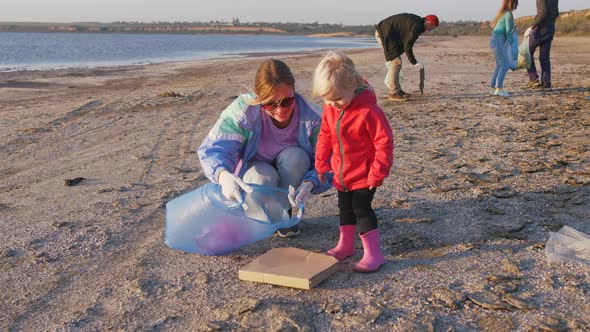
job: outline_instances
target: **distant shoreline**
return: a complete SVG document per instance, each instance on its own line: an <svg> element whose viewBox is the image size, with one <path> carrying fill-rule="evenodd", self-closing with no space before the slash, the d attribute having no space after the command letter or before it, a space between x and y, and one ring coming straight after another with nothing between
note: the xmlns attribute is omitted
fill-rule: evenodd
<svg viewBox="0 0 590 332"><path fill-rule="evenodd" d="M48 32L92 33L173 34L258 34L281 35L298 35L328 37L363 37L374 34L374 25L352 25L313 23L257 22L243 23L236 19L231 22L114 22L107 23L97 22L0 22L0 32ZM590 9L582 9L561 12L556 24L556 35L590 35ZM490 34L492 28L489 21L464 21L450 22L442 21L438 28L426 34L429 35L464 36ZM519 32L523 32L534 21L534 16L522 16L515 19Z"/></svg>
<svg viewBox="0 0 590 332"><path fill-rule="evenodd" d="M314 23L310 24L290 23L259 23L245 24L223 23L133 23L126 22L106 23L91 22L75 23L19 22L0 22L0 32L33 32L50 33L54 32L71 33L122 33L145 34L259 34L282 35L314 35L345 36L368 35L373 26L350 26L346 27L338 24L322 24Z"/></svg>

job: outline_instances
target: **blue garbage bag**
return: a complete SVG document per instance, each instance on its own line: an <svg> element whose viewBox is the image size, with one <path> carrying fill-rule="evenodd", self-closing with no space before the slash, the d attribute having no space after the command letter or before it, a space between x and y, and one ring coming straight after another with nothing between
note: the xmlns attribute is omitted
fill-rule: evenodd
<svg viewBox="0 0 590 332"><path fill-rule="evenodd" d="M519 45L518 40L518 33L516 28L514 29L513 30L513 40L512 44L506 46L507 48L508 67L513 71L517 70L518 68Z"/></svg>
<svg viewBox="0 0 590 332"><path fill-rule="evenodd" d="M288 197L288 190L280 188L251 184L253 191L245 195L241 203L229 200L222 195L220 185L212 183L208 183L195 190L174 199L166 204L165 242L170 248L207 255L221 255L229 253L247 245L272 236L277 229L290 227L295 225L301 220L303 213L303 206L299 205L299 213L294 217L289 217L288 211L291 207Z"/></svg>

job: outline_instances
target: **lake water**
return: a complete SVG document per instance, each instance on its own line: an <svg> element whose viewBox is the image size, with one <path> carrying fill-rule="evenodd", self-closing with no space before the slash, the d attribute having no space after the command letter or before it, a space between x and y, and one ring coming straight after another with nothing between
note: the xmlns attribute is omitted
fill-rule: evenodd
<svg viewBox="0 0 590 332"><path fill-rule="evenodd" d="M48 69L78 67L89 67L143 64L169 61L200 60L218 58L233 58L243 56L247 53L308 51L312 50L350 48L368 48L379 47L373 38L316 37L275 35L234 35L212 34L183 35L169 34L105 34L73 33L15 33L1 32L0 37L0 71L31 69Z"/></svg>

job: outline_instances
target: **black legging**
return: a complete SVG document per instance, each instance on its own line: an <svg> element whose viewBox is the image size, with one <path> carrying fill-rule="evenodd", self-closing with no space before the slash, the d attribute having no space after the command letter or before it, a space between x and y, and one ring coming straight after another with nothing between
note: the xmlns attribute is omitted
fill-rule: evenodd
<svg viewBox="0 0 590 332"><path fill-rule="evenodd" d="M338 191L338 206L340 210L340 225L356 225L358 220L360 228L360 232L364 234L378 227L376 215L371 205L376 189L377 188L371 190L367 189L362 189L346 192Z"/></svg>

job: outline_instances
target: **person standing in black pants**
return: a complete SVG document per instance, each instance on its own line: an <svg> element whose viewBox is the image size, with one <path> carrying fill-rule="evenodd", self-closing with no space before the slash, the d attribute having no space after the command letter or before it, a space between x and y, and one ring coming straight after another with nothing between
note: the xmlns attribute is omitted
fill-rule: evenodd
<svg viewBox="0 0 590 332"><path fill-rule="evenodd" d="M536 89L551 88L551 75L550 52L552 42L555 32L555 21L559 15L558 4L558 0L537 0L537 14L535 18L529 38L529 50L531 54L531 65L528 69L529 81L527 85L532 88ZM541 68L541 76L538 75L534 59L534 52L539 47L539 60Z"/></svg>

